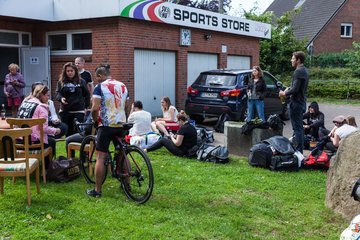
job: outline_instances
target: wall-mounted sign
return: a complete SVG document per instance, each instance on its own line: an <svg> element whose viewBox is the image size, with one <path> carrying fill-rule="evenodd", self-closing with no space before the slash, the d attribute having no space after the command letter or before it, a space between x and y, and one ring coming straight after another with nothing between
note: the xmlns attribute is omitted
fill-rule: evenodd
<svg viewBox="0 0 360 240"><path fill-rule="evenodd" d="M132 0L120 0L120 16L125 17L170 24L217 31L241 35L263 38L270 39L271 37L271 25L264 23L225 15L195 8L188 7L159 0L140 0L136 1Z"/></svg>
<svg viewBox="0 0 360 240"><path fill-rule="evenodd" d="M180 29L180 45L185 46L190 46L191 44L191 30L189 29Z"/></svg>
<svg viewBox="0 0 360 240"><path fill-rule="evenodd" d="M30 64L39 64L39 57L30 57Z"/></svg>

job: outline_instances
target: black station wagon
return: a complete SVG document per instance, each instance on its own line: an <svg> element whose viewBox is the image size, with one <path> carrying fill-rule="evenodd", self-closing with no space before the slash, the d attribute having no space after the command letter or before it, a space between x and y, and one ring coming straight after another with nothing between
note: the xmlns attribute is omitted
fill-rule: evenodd
<svg viewBox="0 0 360 240"><path fill-rule="evenodd" d="M187 97L185 105L185 111L197 122L202 122L207 117L218 117L224 113L230 114L231 120L237 121L245 119L247 110L247 85L251 77L252 69L248 70L214 70L202 72L192 85L187 88ZM279 114L281 118L285 120L288 119L287 102L282 103L279 97L279 91L283 88L283 84L267 71L264 71L264 78L267 88L264 105L265 105L265 115L268 116L272 114Z"/></svg>

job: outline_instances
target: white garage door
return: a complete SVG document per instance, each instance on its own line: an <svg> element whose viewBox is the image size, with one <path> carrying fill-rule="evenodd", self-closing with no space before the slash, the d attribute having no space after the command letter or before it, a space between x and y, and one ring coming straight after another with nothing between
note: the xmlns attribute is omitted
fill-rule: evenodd
<svg viewBox="0 0 360 240"><path fill-rule="evenodd" d="M218 59L217 54L213 54L195 53L188 53L188 63L187 86L190 86L196 79L200 73L204 71L217 69L218 63Z"/></svg>
<svg viewBox="0 0 360 240"><path fill-rule="evenodd" d="M227 69L250 69L250 57L248 56L239 56L229 55L227 58Z"/></svg>
<svg viewBox="0 0 360 240"><path fill-rule="evenodd" d="M175 105L175 53L171 52L146 50L135 50L134 63L134 86L135 94L134 99L142 101L144 110L149 111L154 116L161 116L162 114L160 103L161 98L167 95L170 99L172 104Z"/></svg>

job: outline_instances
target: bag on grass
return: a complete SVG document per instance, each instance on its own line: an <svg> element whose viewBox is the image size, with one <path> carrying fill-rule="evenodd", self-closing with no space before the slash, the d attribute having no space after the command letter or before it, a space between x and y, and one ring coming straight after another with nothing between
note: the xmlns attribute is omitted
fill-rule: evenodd
<svg viewBox="0 0 360 240"><path fill-rule="evenodd" d="M306 167L310 167L327 168L325 169L329 168L330 164L330 159L332 155L330 152L330 154L324 151L315 149L317 150L314 150L308 155L304 161L304 166Z"/></svg>
<svg viewBox="0 0 360 240"><path fill-rule="evenodd" d="M197 159L201 161L217 163L228 163L229 161L228 156L229 158L229 153L227 148L225 147L219 146L221 145L216 146L208 144L204 144L200 146L200 147L197 151Z"/></svg>
<svg viewBox="0 0 360 240"><path fill-rule="evenodd" d="M299 169L299 162L298 158L295 154L293 155L289 155L291 154L287 155L276 155L272 156L270 165L270 169L273 171L298 171Z"/></svg>
<svg viewBox="0 0 360 240"><path fill-rule="evenodd" d="M197 132L197 144L200 145L204 143L210 143L214 142L214 135L213 130L208 129L204 127L200 127L196 126L195 128Z"/></svg>
<svg viewBox="0 0 360 240"><path fill-rule="evenodd" d="M231 119L231 118L228 113L225 113L221 114L215 126L214 125L214 129L216 132L223 133L224 133L224 125L226 121L230 121Z"/></svg>
<svg viewBox="0 0 360 240"><path fill-rule="evenodd" d="M48 180L58 182L67 182L75 179L80 176L80 162L77 158L67 159L67 158L63 156L59 156L56 160L52 161L50 161L49 168L47 174L47 176Z"/></svg>
<svg viewBox="0 0 360 240"><path fill-rule="evenodd" d="M152 133L152 132L144 135L136 136L132 136L130 139L130 143L131 145L135 145L143 149L144 149L150 146L156 142L161 138L161 136L160 134Z"/></svg>
<svg viewBox="0 0 360 240"><path fill-rule="evenodd" d="M271 160L273 153L271 149L269 144L265 143L260 143L253 145L250 149L249 158L248 156L248 161L251 166L255 166L259 167L268 168L271 162Z"/></svg>

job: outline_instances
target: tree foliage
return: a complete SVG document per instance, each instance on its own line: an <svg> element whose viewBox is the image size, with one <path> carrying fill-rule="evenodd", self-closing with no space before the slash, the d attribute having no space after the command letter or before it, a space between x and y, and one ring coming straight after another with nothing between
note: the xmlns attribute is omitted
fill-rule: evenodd
<svg viewBox="0 0 360 240"><path fill-rule="evenodd" d="M173 0L169 0L169 2L175 3L181 5L187 6L210 11L215 12L219 12L219 1L217 0ZM228 12L230 8L231 0L223 0L223 13L227 13Z"/></svg>
<svg viewBox="0 0 360 240"><path fill-rule="evenodd" d="M306 40L300 41L295 38L293 27L291 23L292 17L296 13L292 11L286 13L282 16L278 18L271 12L267 12L263 14L259 15L255 15L255 7L249 11L244 11L244 17L248 19L271 24L271 31L272 35L271 39L260 39L260 64L262 68L269 71L274 74L279 75L293 71L290 61L293 52L298 51L304 51L306 54L306 50L305 46Z"/></svg>
<svg viewBox="0 0 360 240"><path fill-rule="evenodd" d="M347 53L347 64L346 66L350 68L356 74L354 75L360 76L360 42L353 42L353 49L349 50L345 50L345 53Z"/></svg>

